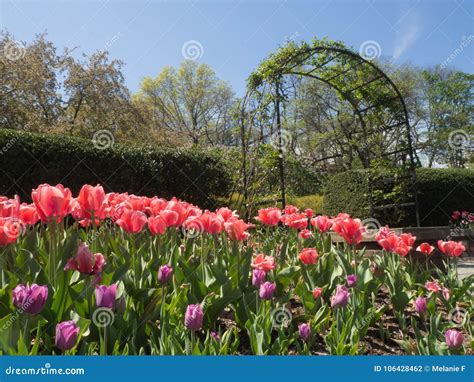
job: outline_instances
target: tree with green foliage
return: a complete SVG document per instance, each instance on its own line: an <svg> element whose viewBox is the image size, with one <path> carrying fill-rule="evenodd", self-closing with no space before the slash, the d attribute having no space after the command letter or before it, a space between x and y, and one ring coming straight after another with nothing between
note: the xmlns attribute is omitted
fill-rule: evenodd
<svg viewBox="0 0 474 382"><path fill-rule="evenodd" d="M147 112L152 129L159 132L171 132L186 138L186 141L196 144L207 144L211 145L224 144L230 139L230 125L231 111L234 100L233 92L227 83L219 79L210 66L185 59L178 69L166 66L156 78L146 77L143 81L138 92L135 97L135 102L142 105L143 109Z"/></svg>

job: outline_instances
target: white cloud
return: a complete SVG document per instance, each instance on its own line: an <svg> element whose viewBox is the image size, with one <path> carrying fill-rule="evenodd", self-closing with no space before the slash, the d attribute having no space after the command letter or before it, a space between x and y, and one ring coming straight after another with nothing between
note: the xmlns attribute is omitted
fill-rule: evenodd
<svg viewBox="0 0 474 382"><path fill-rule="evenodd" d="M413 45L417 39L419 35L419 29L418 24L412 23L407 26L403 28L396 34L394 46L393 58L397 59L401 57L405 51Z"/></svg>

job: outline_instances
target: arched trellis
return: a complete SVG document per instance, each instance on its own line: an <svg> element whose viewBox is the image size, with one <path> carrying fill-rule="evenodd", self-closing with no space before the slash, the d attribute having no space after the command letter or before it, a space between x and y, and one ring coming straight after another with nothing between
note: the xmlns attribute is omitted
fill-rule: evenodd
<svg viewBox="0 0 474 382"><path fill-rule="evenodd" d="M357 122L351 132L351 140L358 143L354 146L364 167L370 169L379 159L388 160L394 165L404 169L404 176L398 178L397 182L403 179L409 182L413 197L412 202L395 205L375 205L373 199L372 180L368 180L369 188L368 192L373 216L375 210L392 207L414 207L417 225L419 224L417 192L416 187L415 159L412 143L412 136L407 108L400 91L391 79L372 61L345 47L343 43L324 40L314 40L311 43L298 44L290 42L268 57L248 79L248 91L242 103L241 131L243 154L243 177L247 178L245 161L249 146L256 142L252 137L251 127L259 117L262 110L273 109L277 146L280 152L279 168L282 205L286 202L285 189L283 138L281 116L281 106L286 101L281 88L288 76L304 77L319 81L337 92L340 99L348 103L352 109ZM249 102L257 95L260 104L249 108Z"/></svg>

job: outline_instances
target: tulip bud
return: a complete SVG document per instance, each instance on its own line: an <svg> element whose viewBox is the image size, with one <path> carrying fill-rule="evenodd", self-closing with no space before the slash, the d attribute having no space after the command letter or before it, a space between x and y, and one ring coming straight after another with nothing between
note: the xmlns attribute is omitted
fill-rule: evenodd
<svg viewBox="0 0 474 382"><path fill-rule="evenodd" d="M270 300L273 296L274 292L276 288L276 283L266 282L260 285L259 294L260 298L266 300Z"/></svg>
<svg viewBox="0 0 474 382"><path fill-rule="evenodd" d="M69 350L73 348L76 343L80 329L74 321L64 321L56 325L56 332L55 343L58 348L62 350Z"/></svg>
<svg viewBox="0 0 474 382"><path fill-rule="evenodd" d="M171 266L167 265L164 265L160 267L158 273L158 280L160 284L164 285L169 281L173 274L173 269Z"/></svg>
<svg viewBox="0 0 474 382"><path fill-rule="evenodd" d="M356 285L357 281L357 276L354 274L350 274L352 275L348 275L346 279L347 285L350 288L354 287Z"/></svg>
<svg viewBox="0 0 474 382"><path fill-rule="evenodd" d="M185 324L186 328L192 331L197 331L201 329L202 328L203 318L203 312L201 307L200 304L192 304L187 307L185 314Z"/></svg>
<svg viewBox="0 0 474 382"><path fill-rule="evenodd" d="M315 287L312 293L314 299L317 299L321 297L323 290L323 288L319 287Z"/></svg>
<svg viewBox="0 0 474 382"><path fill-rule="evenodd" d="M450 350L454 350L458 349L462 346L464 339L463 334L460 332L454 329L450 329L445 332L445 340L447 345Z"/></svg>
<svg viewBox="0 0 474 382"><path fill-rule="evenodd" d="M220 342L220 338L219 333L218 333L214 331L212 331L211 334L212 338L217 342L219 343Z"/></svg>
<svg viewBox="0 0 474 382"><path fill-rule="evenodd" d="M342 285L338 285L336 289L336 293L331 298L331 307L334 308L345 307L347 304L349 300L350 294L347 289L346 286Z"/></svg>
<svg viewBox="0 0 474 382"><path fill-rule="evenodd" d="M265 271L258 269L254 269L252 273L252 285L257 288L261 288L260 287L265 281L266 274Z"/></svg>
<svg viewBox="0 0 474 382"><path fill-rule="evenodd" d="M311 329L309 324L305 323L303 323L298 326L300 336L303 341L307 341L310 337L311 333Z"/></svg>
<svg viewBox="0 0 474 382"><path fill-rule="evenodd" d="M22 284L18 284L12 292L12 301L15 307L31 315L35 315L42 311L47 299L48 295L48 288L46 285L42 286L35 284L33 284L30 286Z"/></svg>
<svg viewBox="0 0 474 382"><path fill-rule="evenodd" d="M420 314L424 314L426 312L427 308L427 301L426 297L418 297L414 302L414 307L416 312Z"/></svg>
<svg viewBox="0 0 474 382"><path fill-rule="evenodd" d="M103 285L96 286L95 290L96 302L97 307L107 308L113 310L115 309L116 291L117 284L113 284L109 286Z"/></svg>

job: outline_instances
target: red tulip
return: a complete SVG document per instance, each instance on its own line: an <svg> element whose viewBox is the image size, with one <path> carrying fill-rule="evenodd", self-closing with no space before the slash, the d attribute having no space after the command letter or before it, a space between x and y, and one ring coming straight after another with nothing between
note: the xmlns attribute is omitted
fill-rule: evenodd
<svg viewBox="0 0 474 382"><path fill-rule="evenodd" d="M143 228L147 222L147 217L143 212L139 211L127 210L126 208L119 218L116 222L121 228L128 233L134 234L140 232Z"/></svg>
<svg viewBox="0 0 474 382"><path fill-rule="evenodd" d="M399 242L399 237L392 233L390 235L386 236L380 236L380 237L377 241L380 246L386 251L391 252L395 252L398 246Z"/></svg>
<svg viewBox="0 0 474 382"><path fill-rule="evenodd" d="M312 293L314 299L317 299L321 297L323 292L323 288L319 287L315 287Z"/></svg>
<svg viewBox="0 0 474 382"><path fill-rule="evenodd" d="M303 239L308 239L312 236L312 232L309 230L307 229L303 229L305 230L301 230L298 234L299 237Z"/></svg>
<svg viewBox="0 0 474 382"><path fill-rule="evenodd" d="M305 248L301 253L300 251L299 257L300 261L307 265L312 265L316 263L319 255L318 254L315 248Z"/></svg>
<svg viewBox="0 0 474 382"><path fill-rule="evenodd" d="M154 216L158 215L161 211L165 209L168 202L164 199L156 197L154 197L150 199L148 207L146 207L146 211L150 216Z"/></svg>
<svg viewBox="0 0 474 382"><path fill-rule="evenodd" d="M279 223L281 216L281 210L275 207L270 207L268 208L260 209L258 212L258 217L254 218L257 220L266 225L271 226L277 225Z"/></svg>
<svg viewBox="0 0 474 382"><path fill-rule="evenodd" d="M43 184L32 191L32 199L35 205L41 221L48 223L54 221L59 222L70 212L71 191L60 184L51 187L49 184Z"/></svg>
<svg viewBox="0 0 474 382"><path fill-rule="evenodd" d="M21 221L27 225L33 225L37 223L39 219L39 216L35 207L34 204L30 204L23 203L20 207L19 213L19 217Z"/></svg>
<svg viewBox="0 0 474 382"><path fill-rule="evenodd" d="M245 223L244 221L239 219L235 219L227 222L224 224L225 230L229 238L234 241L242 241L247 239L250 234L246 231L250 228L254 227L254 225Z"/></svg>
<svg viewBox="0 0 474 382"><path fill-rule="evenodd" d="M206 233L211 234L216 234L221 233L224 228L224 220L221 215L207 211L198 218L200 221L203 229Z"/></svg>
<svg viewBox="0 0 474 382"><path fill-rule="evenodd" d="M287 205L284 210L284 213L288 215L298 213L299 211L300 210L296 207L292 205Z"/></svg>
<svg viewBox="0 0 474 382"><path fill-rule="evenodd" d="M252 268L264 271L264 272L268 272L276 268L275 259L271 256L265 256L265 255L261 253L256 256L251 265Z"/></svg>
<svg viewBox="0 0 474 382"><path fill-rule="evenodd" d="M325 233L326 232L331 228L332 224L332 220L327 216L321 215L311 219L311 225L315 226L321 233Z"/></svg>
<svg viewBox="0 0 474 382"><path fill-rule="evenodd" d="M305 229L307 228L308 224L308 219L305 213L295 213L293 214L287 214L282 216L280 220L287 226L291 228L300 230Z"/></svg>
<svg viewBox="0 0 474 382"><path fill-rule="evenodd" d="M165 222L160 216L156 216L156 217L153 216L148 218L148 227L152 235L160 235L164 234L167 228L167 226Z"/></svg>
<svg viewBox="0 0 474 382"><path fill-rule="evenodd" d="M411 247L407 245L404 241L400 239L398 243L398 245L395 249L394 252L403 257L407 256L409 253L411 249Z"/></svg>
<svg viewBox="0 0 474 382"><path fill-rule="evenodd" d="M417 238L410 233L403 233L399 235L400 239L403 243L404 243L411 249Z"/></svg>
<svg viewBox="0 0 474 382"><path fill-rule="evenodd" d="M461 212L459 211L453 211L451 216L452 220L458 220L461 215Z"/></svg>
<svg viewBox="0 0 474 382"><path fill-rule="evenodd" d="M74 270L87 275L96 275L102 272L103 267L105 264L105 260L104 256L100 253L92 254L88 247L86 243L80 242L76 255L74 258L69 259L64 269L65 271L70 270Z"/></svg>
<svg viewBox="0 0 474 382"><path fill-rule="evenodd" d="M425 287L428 291L437 293L438 292L441 290L441 287L437 280L433 280L435 281L429 281L425 283Z"/></svg>
<svg viewBox="0 0 474 382"><path fill-rule="evenodd" d="M182 225L186 218L189 216L188 211L189 205L180 201L175 198L174 198L170 201L169 201L165 209L165 210L170 211L174 211L177 215L176 221L174 225L178 227Z"/></svg>
<svg viewBox="0 0 474 382"><path fill-rule="evenodd" d="M238 213L237 215L236 211L233 211L226 207L219 208L221 209L216 210L216 214L221 216L225 222L232 218L238 218Z"/></svg>
<svg viewBox="0 0 474 382"><path fill-rule="evenodd" d="M304 212L309 219L310 219L313 217L313 213L314 214L312 209L310 208L306 208Z"/></svg>
<svg viewBox="0 0 474 382"><path fill-rule="evenodd" d="M76 199L80 207L82 215L82 219L92 219L92 217L101 220L105 219L106 215L106 207L107 209L106 196L104 190L102 186L98 185L94 187L90 185L85 185L80 189L79 195Z"/></svg>
<svg viewBox="0 0 474 382"><path fill-rule="evenodd" d="M417 251L424 254L429 255L432 253L435 248L428 243L425 242L421 244L416 248L416 252Z"/></svg>
<svg viewBox="0 0 474 382"><path fill-rule="evenodd" d="M450 257L457 257L461 255L465 250L465 249L464 245L460 242L449 241L445 241L439 240L438 243L438 247L440 251Z"/></svg>
<svg viewBox="0 0 474 382"><path fill-rule="evenodd" d="M179 215L176 211L168 210L164 210L159 213L159 215L163 220L165 223L167 227L175 227L179 225Z"/></svg>
<svg viewBox="0 0 474 382"><path fill-rule="evenodd" d="M332 228L337 233L344 238L347 243L352 245L356 245L360 243L362 239L362 235L365 231L365 228L361 224L360 219L344 218L341 217L334 220Z"/></svg>
<svg viewBox="0 0 474 382"><path fill-rule="evenodd" d="M0 217L9 218L7 217L18 218L19 216L20 204L20 200L18 196L16 195L14 199L9 199L6 197L0 197Z"/></svg>
<svg viewBox="0 0 474 382"><path fill-rule="evenodd" d="M380 228L375 237L376 241L378 242L383 239L387 238L392 235L396 235L395 234L392 230L391 232L390 228L387 226Z"/></svg>

